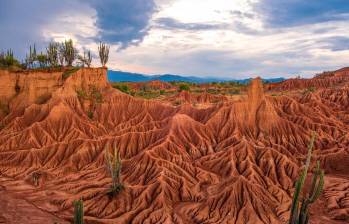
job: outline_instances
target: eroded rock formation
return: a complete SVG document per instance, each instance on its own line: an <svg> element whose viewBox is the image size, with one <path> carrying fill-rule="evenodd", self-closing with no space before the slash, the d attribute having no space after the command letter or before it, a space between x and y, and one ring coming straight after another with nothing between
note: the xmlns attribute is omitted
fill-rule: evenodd
<svg viewBox="0 0 349 224"><path fill-rule="evenodd" d="M297 177L307 150L306 146L313 130L318 134L315 144L314 159L319 159L326 172L326 184L323 196L312 210L312 223L346 223L349 219L349 187L348 183L349 145L349 88L344 86L334 89L324 89L302 95L272 97L264 95L260 78L253 81L246 97L236 101L228 101L203 109L197 109L188 104L176 107L165 105L159 102L136 99L111 88L106 81L105 69L82 69L63 81L62 75L44 74L57 82L48 91L52 97L42 104L36 103L32 93L25 94L28 99L23 109L12 108L1 120L2 128L0 132L0 184L6 190L21 197L42 210L66 220L72 220L73 200L83 198L87 223L266 223L285 223L288 218L294 182ZM126 186L125 190L112 199L106 194L112 182L105 168L104 150L106 146L117 148L120 152L123 164L122 179ZM1 97L6 95L10 105L20 99L26 89L21 86L19 93L14 92L12 76L0 74L0 79L8 79L7 91L0 92Z"/></svg>

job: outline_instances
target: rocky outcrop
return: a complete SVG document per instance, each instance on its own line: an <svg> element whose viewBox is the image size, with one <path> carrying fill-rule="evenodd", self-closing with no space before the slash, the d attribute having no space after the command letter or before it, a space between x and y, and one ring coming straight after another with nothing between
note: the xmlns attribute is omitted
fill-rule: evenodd
<svg viewBox="0 0 349 224"><path fill-rule="evenodd" d="M76 71L65 70L53 72L47 71L34 71L12 72L5 70L0 70L0 103L4 105L8 105L9 110L16 110L24 108L34 104L42 104L49 100L53 95L60 96L76 95L76 91L80 89L87 89L92 86L98 89L104 88L108 85L106 75L106 69L102 68L82 68Z"/></svg>

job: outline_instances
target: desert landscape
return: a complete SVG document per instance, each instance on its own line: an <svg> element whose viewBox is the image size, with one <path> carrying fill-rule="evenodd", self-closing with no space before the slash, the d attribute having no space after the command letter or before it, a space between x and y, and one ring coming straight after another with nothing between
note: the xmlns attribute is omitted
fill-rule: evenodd
<svg viewBox="0 0 349 224"><path fill-rule="evenodd" d="M321 198L310 208L311 223L348 223L349 217L349 137L349 69L345 68L309 79L291 79L278 83L263 85L261 78L254 79L235 99L206 93L201 94L200 103L207 106L196 108L190 100L197 101L197 97L190 97L192 93L184 90L168 99L186 94L186 101L180 105L171 105L158 100L136 98L116 89L107 81L106 68L81 68L64 77L67 71L19 71L0 70L1 119L0 148L1 222L6 223L68 223L73 219L73 201L83 199L85 223L287 223L295 182L304 163L312 130L318 134L314 144L313 159L319 160L325 172L325 185ZM107 171L104 150L119 150L122 163L121 177L125 188L113 198L107 194L112 181Z"/></svg>
<svg viewBox="0 0 349 224"><path fill-rule="evenodd" d="M0 224L276 224L349 224L349 0L199 0L0 0Z"/></svg>

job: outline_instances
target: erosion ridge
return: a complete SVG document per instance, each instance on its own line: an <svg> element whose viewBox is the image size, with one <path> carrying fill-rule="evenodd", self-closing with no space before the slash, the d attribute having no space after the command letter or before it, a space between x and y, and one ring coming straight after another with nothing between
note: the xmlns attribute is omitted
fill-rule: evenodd
<svg viewBox="0 0 349 224"><path fill-rule="evenodd" d="M0 72L0 80L9 80L6 85L7 90L0 89L0 95L9 105L9 111L0 117L2 127L0 131L0 184L6 190L26 200L42 210L66 220L72 219L72 202L80 197L84 200L86 223L286 223L294 185L306 153L306 147L312 130L318 134L315 144L314 159L319 159L326 172L326 183L323 197L311 212L322 211L314 217L312 223L345 223L349 218L349 151L349 113L347 109L349 104L349 87L341 86L336 89L321 89L303 95L271 97L264 94L261 79L252 80L247 96L235 101L227 101L201 110L188 104L174 107L156 101L136 99L110 87L106 79L106 69L85 69L74 72L67 78L63 80L63 72L55 74L17 74L16 79L7 72ZM106 146L119 148L123 164L122 178L127 188L116 197L111 199L106 193L111 181L106 171L103 151ZM51 95L43 102L36 102L41 93ZM13 80L22 80L19 89ZM37 184L33 176L39 176ZM42 90L45 85L52 87Z"/></svg>

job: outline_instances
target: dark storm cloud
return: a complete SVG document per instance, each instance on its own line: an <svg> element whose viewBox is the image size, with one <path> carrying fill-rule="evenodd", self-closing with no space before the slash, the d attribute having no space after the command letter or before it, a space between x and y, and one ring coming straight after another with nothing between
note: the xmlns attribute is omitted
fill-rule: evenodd
<svg viewBox="0 0 349 224"><path fill-rule="evenodd" d="M56 18L56 15L63 11L66 7L70 7L68 1L57 1L37 0L33 1L9 0L0 0L0 50L10 49L9 48L13 49L16 55L23 57L29 45L35 43L41 45L43 41L42 30L45 24L47 24L52 20ZM64 3L68 4L63 8Z"/></svg>
<svg viewBox="0 0 349 224"><path fill-rule="evenodd" d="M349 7L348 0L279 0L263 0L255 4L256 11L262 15L265 21L268 26L277 27L287 27L308 24L331 21L342 20L349 20Z"/></svg>
<svg viewBox="0 0 349 224"><path fill-rule="evenodd" d="M13 49L16 55L23 59L29 45L36 43L40 49L47 44L43 31L50 24L59 19L62 14L68 15L74 15L83 8L89 7L95 9L97 14L97 26L100 31L98 37L90 36L96 41L100 40L112 44L119 44L123 47L140 42L147 33L149 28L148 24L152 14L156 11L155 3L151 0L106 0L102 1L96 0L90 0L86 1L80 0L28 0L24 1L20 0L0 0L0 49ZM79 38L78 33L75 37ZM70 29L75 29L71 26Z"/></svg>
<svg viewBox="0 0 349 224"><path fill-rule="evenodd" d="M153 13L156 11L156 6L153 0L106 0L102 1L98 0L89 0L90 4L97 12L97 27L101 30L100 35L101 40L113 44L120 44L124 48L131 44L136 44L142 41L147 34L149 29L149 22Z"/></svg>

